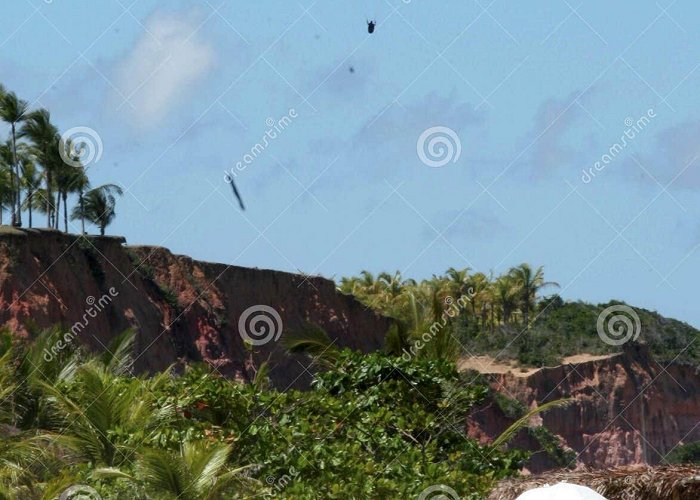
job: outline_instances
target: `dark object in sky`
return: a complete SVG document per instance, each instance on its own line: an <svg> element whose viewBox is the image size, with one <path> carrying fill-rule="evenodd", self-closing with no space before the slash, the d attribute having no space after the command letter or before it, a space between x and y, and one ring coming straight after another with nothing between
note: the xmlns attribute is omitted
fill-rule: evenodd
<svg viewBox="0 0 700 500"><path fill-rule="evenodd" d="M372 34L374 32L376 24L376 21L369 21L368 19L367 24L368 33Z"/></svg>
<svg viewBox="0 0 700 500"><path fill-rule="evenodd" d="M232 188L234 196L237 198L240 207L244 212L245 208L242 199L238 191L233 178L231 176L230 178L230 184Z"/></svg>
<svg viewBox="0 0 700 500"><path fill-rule="evenodd" d="M350 66L349 68L349 72L351 73L355 73L353 72L355 71L353 66Z"/></svg>

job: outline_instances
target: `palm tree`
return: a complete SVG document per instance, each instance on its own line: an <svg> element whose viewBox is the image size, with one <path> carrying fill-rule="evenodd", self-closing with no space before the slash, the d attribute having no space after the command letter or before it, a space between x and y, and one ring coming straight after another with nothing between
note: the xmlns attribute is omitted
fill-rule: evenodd
<svg viewBox="0 0 700 500"><path fill-rule="evenodd" d="M171 453L163 450L147 449L140 453L136 465L136 475L131 475L114 468L96 469L95 476L122 479L138 484L144 484L147 490L158 497L175 498L183 500L206 500L230 497L232 485L246 481L242 474L249 466L232 469L227 468L227 462L232 450L231 445L208 446L203 442L185 442L180 453Z"/></svg>
<svg viewBox="0 0 700 500"><path fill-rule="evenodd" d="M33 221L32 222L33 209L36 208L36 201L43 206L43 201L40 197L35 199L35 195L40 189L42 180L42 176L37 168L32 155L26 155L20 162L22 176L21 183L26 191L27 195L20 208L28 211L28 224L31 229Z"/></svg>
<svg viewBox="0 0 700 500"><path fill-rule="evenodd" d="M14 92L5 92L0 103L0 118L11 126L11 134L13 158L13 169L12 173L13 181L13 188L16 188L16 196L12 208L12 225L17 226L21 226L21 206L19 165L17 155L17 133L16 126L26 118L26 114L28 107L28 103L18 98Z"/></svg>
<svg viewBox="0 0 700 500"><path fill-rule="evenodd" d="M2 216L4 209L14 202L14 184L12 176L12 169L11 148L6 144L0 144L0 223L2 223Z"/></svg>
<svg viewBox="0 0 700 500"><path fill-rule="evenodd" d="M79 155L72 155L72 165L64 162L59 170L57 183L63 199L64 221L65 232L67 232L67 197L68 193L77 193L81 214L84 213L85 202L84 197L85 191L89 189L90 185L86 167L82 165ZM74 151L70 138L64 146L65 150L69 152ZM81 215L81 234L85 234L85 217Z"/></svg>
<svg viewBox="0 0 700 500"><path fill-rule="evenodd" d="M529 312L534 309L537 295L540 290L549 286L560 286L555 282L545 282L543 269L542 265L534 271L528 263L524 263L510 270L510 274L517 284L519 288L520 302L520 306L523 316L523 322L527 330L530 326L529 321Z"/></svg>
<svg viewBox="0 0 700 500"><path fill-rule="evenodd" d="M116 436L116 432L134 433L141 430L149 434L157 431L160 424L171 425L176 415L174 405L167 405L153 413L154 391L171 377L169 369L154 378L145 379L120 377L128 372L133 362L134 332L127 330L115 338L109 345L104 354L79 364L73 357L67 369L60 364L53 371L60 369L62 374L55 379L66 378L65 372L71 373L67 376L82 389L78 392L73 392L47 378L36 382L51 403L59 434L48 432L40 438L59 444L92 461L109 467L121 465L131 457L133 449ZM39 361L39 366L47 365L45 361Z"/></svg>
<svg viewBox="0 0 700 500"><path fill-rule="evenodd" d="M494 304L498 307L498 319L505 324L509 322L518 305L518 295L519 289L512 275L504 275L497 278L493 285Z"/></svg>
<svg viewBox="0 0 700 500"><path fill-rule="evenodd" d="M100 235L105 235L105 229L114 219L116 215L115 210L116 201L115 195L122 195L123 191L119 186L112 184L105 184L90 190L83 196L81 204L73 208L71 216L71 221L83 217L100 228Z"/></svg>
<svg viewBox="0 0 700 500"><path fill-rule="evenodd" d="M32 191L31 196L28 195L23 202L22 208L31 212L37 212L41 214L46 214L48 195L45 189L38 184L36 188ZM38 182L43 182L43 175L39 172ZM50 199L49 205L54 206L54 201Z"/></svg>
<svg viewBox="0 0 700 500"><path fill-rule="evenodd" d="M56 170L55 180L57 195L57 216L60 212L61 201L63 208L64 231L68 233L68 213L67 204L68 193L79 193L79 204L84 207L83 193L89 186L89 182L85 170L82 166L76 166L70 165L64 162ZM82 231L84 234L84 217L81 217ZM58 216L56 222L56 228L58 228Z"/></svg>
<svg viewBox="0 0 700 500"><path fill-rule="evenodd" d="M455 295L455 299L469 294L469 276L470 268L466 268L459 270L451 266L446 272L446 276L448 280L448 285L451 292Z"/></svg>
<svg viewBox="0 0 700 500"><path fill-rule="evenodd" d="M59 154L58 143L58 130L51 122L50 113L45 109L41 109L31 113L25 118L23 126L19 134L20 137L29 137L36 147L38 151L37 159L44 169L44 175L46 196L45 200L47 217L47 227L52 228L52 216L54 215L53 196L53 186L54 182L53 175L57 167L62 161Z"/></svg>

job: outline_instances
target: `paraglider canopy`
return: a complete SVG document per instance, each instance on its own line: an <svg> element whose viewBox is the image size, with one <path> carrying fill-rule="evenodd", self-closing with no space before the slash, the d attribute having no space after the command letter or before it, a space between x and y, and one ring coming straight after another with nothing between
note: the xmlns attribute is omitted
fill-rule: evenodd
<svg viewBox="0 0 700 500"><path fill-rule="evenodd" d="M369 21L369 20L367 21L368 33L372 34L374 31L376 25L376 21Z"/></svg>

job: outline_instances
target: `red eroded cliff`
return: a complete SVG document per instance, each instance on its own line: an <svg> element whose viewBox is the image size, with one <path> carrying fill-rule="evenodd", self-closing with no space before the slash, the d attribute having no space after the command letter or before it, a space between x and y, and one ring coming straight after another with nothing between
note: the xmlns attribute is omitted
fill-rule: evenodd
<svg viewBox="0 0 700 500"><path fill-rule="evenodd" d="M657 464L677 445L700 440L700 407L697 397L700 392L700 373L696 367L673 363L659 363L652 358L643 344L631 344L620 354L580 363L544 368L525 376L513 372L487 375L494 389L505 395L523 402L529 407L562 398L573 398L572 404L545 412L540 421L578 455L577 463L593 467L605 467L640 463ZM467 428L471 435L487 442L512 423L494 403L473 411ZM539 455L528 467L534 471L544 470L556 466L549 460ZM521 432L515 444L536 448Z"/></svg>
<svg viewBox="0 0 700 500"><path fill-rule="evenodd" d="M26 335L33 325L39 328L57 325L68 331L77 323L86 324L76 335L80 342L95 350L103 349L115 335L128 328L138 331L136 368L140 371L160 370L173 363L186 360L203 360L215 366L226 376L245 380L250 376L246 361L248 357L238 326L241 315L251 306L270 306L281 318L281 336L277 338L280 327L268 313L268 323L250 321L246 327L252 338L265 338L265 329L259 337L250 329L272 328L271 341L255 347L254 364L258 365L269 358L272 369L270 376L277 388L302 387L309 381L305 358L286 356L280 343L281 338L309 321L321 326L338 346L369 352L380 348L391 321L366 308L352 297L337 292L333 282L324 278L196 261L188 257L175 255L163 247L124 246L124 239L117 237L91 237L87 240L50 230L18 230L3 228L0 238L0 323L20 335ZM259 319L257 309L249 315L249 320ZM85 313L91 309L101 309L92 317Z"/></svg>

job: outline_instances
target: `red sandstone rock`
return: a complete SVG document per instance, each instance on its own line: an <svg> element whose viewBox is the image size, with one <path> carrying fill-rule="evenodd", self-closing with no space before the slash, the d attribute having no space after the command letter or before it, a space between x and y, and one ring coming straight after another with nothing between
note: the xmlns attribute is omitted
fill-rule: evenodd
<svg viewBox="0 0 700 500"><path fill-rule="evenodd" d="M542 369L527 376L520 376L510 373L488 375L494 389L524 402L528 407L561 398L571 398L575 401L567 407L550 410L542 415L542 423L578 454L578 463L594 467L605 467L643 463L658 464L676 445L700 440L700 406L696 395L700 393L700 374L696 368L680 364L660 364L650 356L645 346L637 344L629 346L623 353L603 359ZM471 412L467 433L486 442L496 436L511 423L494 403ZM540 457L529 464L529 469L538 472L555 466ZM521 432L513 445L527 445ZM536 443L529 449L537 449Z"/></svg>
<svg viewBox="0 0 700 500"><path fill-rule="evenodd" d="M321 326L340 347L350 347L367 353L380 348L391 321L367 309L352 297L337 292L333 282L324 278L195 261L189 257L174 255L165 248L140 246L125 247L123 237L90 237L88 246L76 236L48 230L12 231L0 233L0 323L21 335L27 335L31 324L41 328L60 324L67 330L86 313L88 296L99 300L112 286L118 294L106 308L89 320L89 324L78 336L81 343L99 351L116 335L129 327L137 330L137 371L160 370L180 360L202 360L216 367L226 376L243 380L249 378L244 363L248 355L238 331L238 318L248 307L259 304L271 306L279 313L283 323L282 337L309 320ZM278 388L304 387L311 379L304 369L308 362L301 356L287 357L278 340L255 348L254 360L257 366L269 358L272 366L271 379ZM177 300L176 308L165 299L164 290L171 290ZM140 269L135 269L134 262L144 261Z"/></svg>

